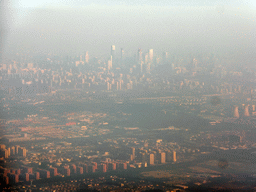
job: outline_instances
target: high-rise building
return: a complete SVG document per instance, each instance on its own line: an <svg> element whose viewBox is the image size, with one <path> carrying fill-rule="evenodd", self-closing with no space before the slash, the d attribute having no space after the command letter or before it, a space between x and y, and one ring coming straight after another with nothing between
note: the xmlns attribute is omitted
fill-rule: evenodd
<svg viewBox="0 0 256 192"><path fill-rule="evenodd" d="M194 58L193 61L193 66L194 70L197 70L198 66L198 62L196 58Z"/></svg>
<svg viewBox="0 0 256 192"><path fill-rule="evenodd" d="M234 109L234 116L235 118L239 118L239 113L238 106L235 106Z"/></svg>
<svg viewBox="0 0 256 192"><path fill-rule="evenodd" d="M132 155L135 159L135 148L133 146L131 149Z"/></svg>
<svg viewBox="0 0 256 192"><path fill-rule="evenodd" d="M149 52L149 59L151 63L153 60L153 49L150 49Z"/></svg>
<svg viewBox="0 0 256 192"><path fill-rule="evenodd" d="M87 164L82 164L83 170L84 173L88 173L88 168Z"/></svg>
<svg viewBox="0 0 256 192"><path fill-rule="evenodd" d="M133 161L134 160L134 156L131 154L130 156L130 160Z"/></svg>
<svg viewBox="0 0 256 192"><path fill-rule="evenodd" d="M53 167L51 167L50 170L50 175L53 176L57 176L58 175L57 170L57 168Z"/></svg>
<svg viewBox="0 0 256 192"><path fill-rule="evenodd" d="M16 174L21 174L21 169L17 169L16 172Z"/></svg>
<svg viewBox="0 0 256 192"><path fill-rule="evenodd" d="M126 170L127 168L127 163L121 163L120 166L121 169Z"/></svg>
<svg viewBox="0 0 256 192"><path fill-rule="evenodd" d="M64 175L69 176L70 176L70 169L69 168L65 168L64 171Z"/></svg>
<svg viewBox="0 0 256 192"><path fill-rule="evenodd" d="M5 150L6 148L7 147L3 144L0 144L0 149Z"/></svg>
<svg viewBox="0 0 256 192"><path fill-rule="evenodd" d="M36 180L39 180L40 178L40 173L39 172L35 172L35 176Z"/></svg>
<svg viewBox="0 0 256 192"><path fill-rule="evenodd" d="M93 166L96 172L97 168L98 170L97 162L92 162Z"/></svg>
<svg viewBox="0 0 256 192"><path fill-rule="evenodd" d="M147 64L149 60L149 54L147 52L144 57L144 63Z"/></svg>
<svg viewBox="0 0 256 192"><path fill-rule="evenodd" d="M76 174L77 172L76 166L77 165L73 164L71 166L71 172L72 174Z"/></svg>
<svg viewBox="0 0 256 192"><path fill-rule="evenodd" d="M112 45L111 47L111 51L112 61L114 64L116 59L115 54L115 45Z"/></svg>
<svg viewBox="0 0 256 192"><path fill-rule="evenodd" d="M42 178L50 178L50 171L44 170L39 170L40 176Z"/></svg>
<svg viewBox="0 0 256 192"><path fill-rule="evenodd" d="M142 164L144 164L144 166L146 162L147 163L146 153L141 153L141 158L140 156Z"/></svg>
<svg viewBox="0 0 256 192"><path fill-rule="evenodd" d="M116 163L112 162L114 163L109 164L109 169L112 170L116 170Z"/></svg>
<svg viewBox="0 0 256 192"><path fill-rule="evenodd" d="M161 164L167 163L166 162L166 153L165 152L161 152L160 154L161 160Z"/></svg>
<svg viewBox="0 0 256 192"><path fill-rule="evenodd" d="M155 156L152 152L149 156L149 163L150 165L154 165L154 162Z"/></svg>
<svg viewBox="0 0 256 192"><path fill-rule="evenodd" d="M27 181L28 183L29 179L29 175L30 177L29 173L25 173L25 181Z"/></svg>
<svg viewBox="0 0 256 192"><path fill-rule="evenodd" d="M244 115L245 117L249 117L250 116L249 111L249 105L246 105L244 111Z"/></svg>
<svg viewBox="0 0 256 192"><path fill-rule="evenodd" d="M142 49L139 48L138 51L137 60L139 64L140 64L140 63L143 59L142 53Z"/></svg>
<svg viewBox="0 0 256 192"><path fill-rule="evenodd" d="M9 157L9 153L8 149L5 149L4 152L4 158L8 158Z"/></svg>
<svg viewBox="0 0 256 192"><path fill-rule="evenodd" d="M108 60L108 70L111 70L112 69L113 59L112 54L110 57L110 60Z"/></svg>
<svg viewBox="0 0 256 192"><path fill-rule="evenodd" d="M25 167L25 171L30 174L33 172L33 168L31 167Z"/></svg>
<svg viewBox="0 0 256 192"><path fill-rule="evenodd" d="M24 157L26 157L26 148L22 147L18 149L18 155Z"/></svg>
<svg viewBox="0 0 256 192"><path fill-rule="evenodd" d="M78 172L79 174L83 174L83 167L78 166L80 167L78 167Z"/></svg>
<svg viewBox="0 0 256 192"><path fill-rule="evenodd" d="M111 45L111 55L114 55L115 53L115 45Z"/></svg>
<svg viewBox="0 0 256 192"><path fill-rule="evenodd" d="M10 174L8 173L9 180L11 184L18 183L19 181L19 175L17 174L11 174L13 173Z"/></svg>
<svg viewBox="0 0 256 192"><path fill-rule="evenodd" d="M20 147L19 145L18 145L15 146L16 152L17 155Z"/></svg>
<svg viewBox="0 0 256 192"><path fill-rule="evenodd" d="M177 160L176 151L173 151L173 162L176 162Z"/></svg>
<svg viewBox="0 0 256 192"><path fill-rule="evenodd" d="M87 171L88 173L92 173L96 172L95 166L93 165L88 165L87 167Z"/></svg>
<svg viewBox="0 0 256 192"><path fill-rule="evenodd" d="M107 164L104 163L102 166L102 169L103 173L107 172Z"/></svg>
<svg viewBox="0 0 256 192"><path fill-rule="evenodd" d="M86 51L85 56L85 63L89 63L89 56L88 51Z"/></svg>

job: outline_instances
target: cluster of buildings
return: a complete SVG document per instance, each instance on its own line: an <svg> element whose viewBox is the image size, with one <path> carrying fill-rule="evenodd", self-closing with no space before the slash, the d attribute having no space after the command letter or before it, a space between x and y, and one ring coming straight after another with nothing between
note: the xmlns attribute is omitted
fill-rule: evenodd
<svg viewBox="0 0 256 192"><path fill-rule="evenodd" d="M25 147L21 147L18 145L6 148L7 147L3 144L1 144L0 147L0 157L3 158L8 159L6 158L13 157L18 157L16 156L26 157L26 153L27 151Z"/></svg>
<svg viewBox="0 0 256 192"><path fill-rule="evenodd" d="M88 52L77 57L60 57L48 55L38 59L24 55L17 55L11 60L0 64L0 98L1 110L9 115L15 113L15 107L30 106L30 109L36 108L38 115L23 110L22 113L28 113L23 120L20 116L16 119L0 119L0 124L3 128L1 138L0 153L0 180L6 184L23 184L29 186L31 181L37 181L54 178L91 177L95 175L105 175L124 171L129 172L162 166L169 164L189 162L204 154L212 153L217 150L226 151L233 149L246 149L253 146L254 138L253 131L220 131L216 133L217 129L226 129L226 123L256 126L253 117L256 113L253 96L255 90L240 82L234 83L232 79L248 77L253 77L255 73L247 69L235 69L229 70L224 65L226 60L213 55L181 56L173 56L164 51L161 57L156 55L153 49L143 52L140 48L134 57L126 57L123 48L119 58L116 53L116 47L112 44L110 56L107 60L95 58L89 59ZM165 120L171 117L177 117L179 121L186 121L184 114L194 114L212 121L202 125L196 125L194 129L178 127L147 128L123 126L132 114L123 109L126 104L122 94L129 99L130 104L146 105L150 104L154 107L159 109L157 115ZM103 104L99 98L103 95L104 100L119 98L114 103L115 112L95 112L87 111L86 107L82 112L56 111L47 111L47 106L57 107L59 103L61 110L68 110L65 106L71 100L81 102L85 97L89 104ZM105 185L98 187L99 180L94 182L86 181L86 187L103 190ZM118 181L118 187L134 188L130 182ZM220 103L211 103L212 96L221 97ZM152 184L139 184L147 189L155 189ZM77 189L78 185L73 185L72 189ZM248 103L242 105L238 103Z"/></svg>
<svg viewBox="0 0 256 192"><path fill-rule="evenodd" d="M5 145L1 145L1 149L7 153L7 156L2 157L2 160L10 162L10 168L4 167L0 167L1 182L8 184L28 183L34 180L46 179L54 177L67 177L79 175L90 175L94 173L102 173L120 171L131 171L132 169L141 168L174 162L174 164L177 160L177 155L175 151L155 149L146 147L148 149L135 149L135 147L128 148L128 150L123 153L120 160L116 155L118 154L110 150L112 152L99 151L95 154L90 150L85 151L79 146L74 149L67 143L62 143L49 145L43 145L40 151L38 145L28 150L28 154L26 154L27 151L25 147L15 146L9 147L7 150ZM13 158L20 163L19 167L14 168L12 165L13 163ZM10 150L12 156L8 156ZM90 148L94 148L96 146L90 146ZM64 147L59 148L60 144ZM157 141L158 145L161 141ZM73 154L69 154L72 150ZM20 159L16 156L20 156Z"/></svg>
<svg viewBox="0 0 256 192"><path fill-rule="evenodd" d="M122 48L120 57L117 57L115 46L111 45L110 59L107 60L95 58L89 60L89 56L88 52L82 55L74 57L57 57L53 55L47 55L37 60L31 56L17 54L12 60L7 60L1 64L0 69L1 92L5 95L22 98L48 93L54 93L59 90L66 89L73 90L100 91L120 91L149 89L176 92L195 92L207 94L217 93L221 94L240 93L248 93L255 90L248 90L245 85L229 82L228 80L242 77L248 74L253 76L253 71L237 71L234 69L228 73L226 68L220 64L225 62L213 55L201 56L194 57L190 55L184 56L173 56L164 51L161 57L157 56L152 49L144 53L140 48L134 57L126 57ZM216 79L222 79L226 83L221 83Z"/></svg>
<svg viewBox="0 0 256 192"><path fill-rule="evenodd" d="M248 105L242 104L242 107L241 107L243 111L243 117L250 117L250 113L249 111L251 111L251 115L255 115L256 114L255 111L255 105L250 105L252 106ZM238 118L241 117L241 108L239 111L239 106L235 106L234 109L234 118ZM250 110L249 109L250 107Z"/></svg>

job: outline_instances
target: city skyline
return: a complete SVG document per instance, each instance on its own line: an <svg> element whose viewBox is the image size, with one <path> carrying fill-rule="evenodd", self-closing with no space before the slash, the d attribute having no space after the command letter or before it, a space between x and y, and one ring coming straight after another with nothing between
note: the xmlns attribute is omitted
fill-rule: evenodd
<svg viewBox="0 0 256 192"><path fill-rule="evenodd" d="M58 1L4 0L0 2L1 42L0 51L0 191L170 191L174 192L240 190L255 191L256 175L256 32L256 2L252 0L220 1L161 0L123 1L112 0Z"/></svg>

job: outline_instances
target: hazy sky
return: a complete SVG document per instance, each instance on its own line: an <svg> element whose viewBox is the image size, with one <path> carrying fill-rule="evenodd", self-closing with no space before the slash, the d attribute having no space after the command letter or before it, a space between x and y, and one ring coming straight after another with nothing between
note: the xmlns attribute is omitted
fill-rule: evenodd
<svg viewBox="0 0 256 192"><path fill-rule="evenodd" d="M167 52L183 51L187 52L206 51L228 51L240 53L255 51L256 37L255 38L256 24L256 1L252 0L222 1L224 0L172 0L174 1L166 0L143 0L139 1L131 0L111 0L107 1L99 0L78 1L57 0L53 1L47 0L14 0L11 4L5 3L8 1L2 1L2 26L4 30L4 50L12 49L18 53L20 50L46 53L50 52L57 53L80 54L87 50L91 56L106 56L110 54L110 45L116 45L117 55L122 47L127 54L134 54L139 47L146 51L151 48L156 52L169 51Z"/></svg>

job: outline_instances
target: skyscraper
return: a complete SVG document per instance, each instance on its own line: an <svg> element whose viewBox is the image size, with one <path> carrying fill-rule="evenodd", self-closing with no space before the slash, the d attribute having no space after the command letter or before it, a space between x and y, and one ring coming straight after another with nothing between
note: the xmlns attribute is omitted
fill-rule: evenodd
<svg viewBox="0 0 256 192"><path fill-rule="evenodd" d="M142 60L142 49L139 48L138 51L137 60L139 64L140 64L140 63Z"/></svg>
<svg viewBox="0 0 256 192"><path fill-rule="evenodd" d="M115 45L112 45L111 48L111 54L112 58L115 58Z"/></svg>
<svg viewBox="0 0 256 192"><path fill-rule="evenodd" d="M132 152L131 156L131 160L132 162L135 158L135 148L133 146L131 149L131 154Z"/></svg>
<svg viewBox="0 0 256 192"><path fill-rule="evenodd" d="M176 162L177 161L176 152L177 151L173 151L173 162Z"/></svg>
<svg viewBox="0 0 256 192"><path fill-rule="evenodd" d="M113 61L112 54L110 57L110 60L108 60L108 70L111 70L112 69L112 65Z"/></svg>
<svg viewBox="0 0 256 192"><path fill-rule="evenodd" d="M132 152L132 154L135 158L135 148L133 147L131 148Z"/></svg>
<svg viewBox="0 0 256 192"><path fill-rule="evenodd" d="M88 51L86 51L85 56L85 63L89 63L89 58Z"/></svg>
<svg viewBox="0 0 256 192"><path fill-rule="evenodd" d="M153 153L152 152L149 156L149 163L150 165L154 165L154 158L155 158Z"/></svg>
<svg viewBox="0 0 256 192"><path fill-rule="evenodd" d="M149 59L151 63L153 60L153 49L150 49L149 52Z"/></svg>
<svg viewBox="0 0 256 192"><path fill-rule="evenodd" d="M245 117L249 117L250 116L249 111L249 105L246 105L244 111L244 115Z"/></svg>
<svg viewBox="0 0 256 192"><path fill-rule="evenodd" d="M112 64L113 67L114 65L114 68L116 63L115 50L115 45L112 45L111 48Z"/></svg>
<svg viewBox="0 0 256 192"><path fill-rule="evenodd" d="M161 163L162 164L164 164L166 161L166 154L167 153L164 152L160 153Z"/></svg>
<svg viewBox="0 0 256 192"><path fill-rule="evenodd" d="M149 55L150 54L146 53L144 58L145 64L147 64L149 59Z"/></svg>
<svg viewBox="0 0 256 192"><path fill-rule="evenodd" d="M235 118L239 118L239 113L238 106L235 106L234 111L234 116Z"/></svg>

